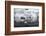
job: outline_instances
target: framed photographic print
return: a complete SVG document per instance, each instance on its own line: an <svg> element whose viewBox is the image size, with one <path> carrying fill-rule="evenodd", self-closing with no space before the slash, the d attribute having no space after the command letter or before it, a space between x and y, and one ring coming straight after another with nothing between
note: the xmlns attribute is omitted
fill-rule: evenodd
<svg viewBox="0 0 46 36"><path fill-rule="evenodd" d="M8 35L12 35L23 34L27 34L40 33L44 33L45 31L45 8L44 3L40 3L32 2L25 2L13 1L5 1L5 34Z"/></svg>

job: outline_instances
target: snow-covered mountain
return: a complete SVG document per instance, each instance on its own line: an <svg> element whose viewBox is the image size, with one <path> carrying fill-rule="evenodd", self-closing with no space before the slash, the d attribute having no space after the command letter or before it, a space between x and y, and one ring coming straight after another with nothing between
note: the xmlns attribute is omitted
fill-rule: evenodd
<svg viewBox="0 0 46 36"><path fill-rule="evenodd" d="M23 21L21 22L25 21L29 22L33 22L37 21L38 14L37 16L38 13L39 15L38 10L34 9L36 10L32 9L33 10L29 9L24 9L20 8L22 9L15 9L15 15L14 13L15 20L16 22L20 22ZM23 19L22 20L22 18L23 18Z"/></svg>

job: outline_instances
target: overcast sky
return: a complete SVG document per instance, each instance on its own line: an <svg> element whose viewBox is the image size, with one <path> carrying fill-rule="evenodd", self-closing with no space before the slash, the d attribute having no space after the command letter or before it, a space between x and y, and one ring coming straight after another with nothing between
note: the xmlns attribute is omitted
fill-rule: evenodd
<svg viewBox="0 0 46 36"><path fill-rule="evenodd" d="M14 11L16 13L31 13L31 12L35 13L39 12L39 9L33 9L27 8L29 9L25 8L15 8Z"/></svg>

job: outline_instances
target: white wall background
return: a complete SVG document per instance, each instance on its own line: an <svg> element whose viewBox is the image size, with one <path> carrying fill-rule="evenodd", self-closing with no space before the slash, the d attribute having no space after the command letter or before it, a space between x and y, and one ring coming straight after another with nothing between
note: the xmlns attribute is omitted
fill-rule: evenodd
<svg viewBox="0 0 46 36"><path fill-rule="evenodd" d="M5 36L5 0L0 0L0 36ZM16 0L16 1L40 2L40 3L43 3L44 2L45 3L45 15L46 15L46 0ZM24 34L24 35L10 35L10 36L46 36L46 33L40 33L40 34ZM45 29L45 32L46 32L46 29ZM46 19L45 19L46 22ZM46 18L46 16L45 17ZM12 0L13 1L13 0ZM15 1L15 0L14 1ZM8 36L8 35L7 36Z"/></svg>

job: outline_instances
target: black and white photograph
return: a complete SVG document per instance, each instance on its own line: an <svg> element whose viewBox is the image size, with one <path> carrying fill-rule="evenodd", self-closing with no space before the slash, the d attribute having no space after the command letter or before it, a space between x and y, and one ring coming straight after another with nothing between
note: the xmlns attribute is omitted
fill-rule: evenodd
<svg viewBox="0 0 46 36"><path fill-rule="evenodd" d="M38 27L39 25L39 9L29 8L14 8L14 27Z"/></svg>
<svg viewBox="0 0 46 36"><path fill-rule="evenodd" d="M20 5L22 6L18 5L20 6L16 5L11 5L11 31L22 31L26 30L24 31L29 30L41 30L42 28L41 29L42 25L41 27L42 23L42 7L40 6L24 6ZM17 30L18 29L20 30Z"/></svg>
<svg viewBox="0 0 46 36"><path fill-rule="evenodd" d="M27 34L31 34L44 33L45 31L45 9L44 5L45 7L44 3L40 3L32 2L26 2L14 1L4 1L6 2L5 7L6 7L5 10L6 10L5 13L5 24L6 22L5 27L6 28L5 31L6 35L14 35Z"/></svg>

